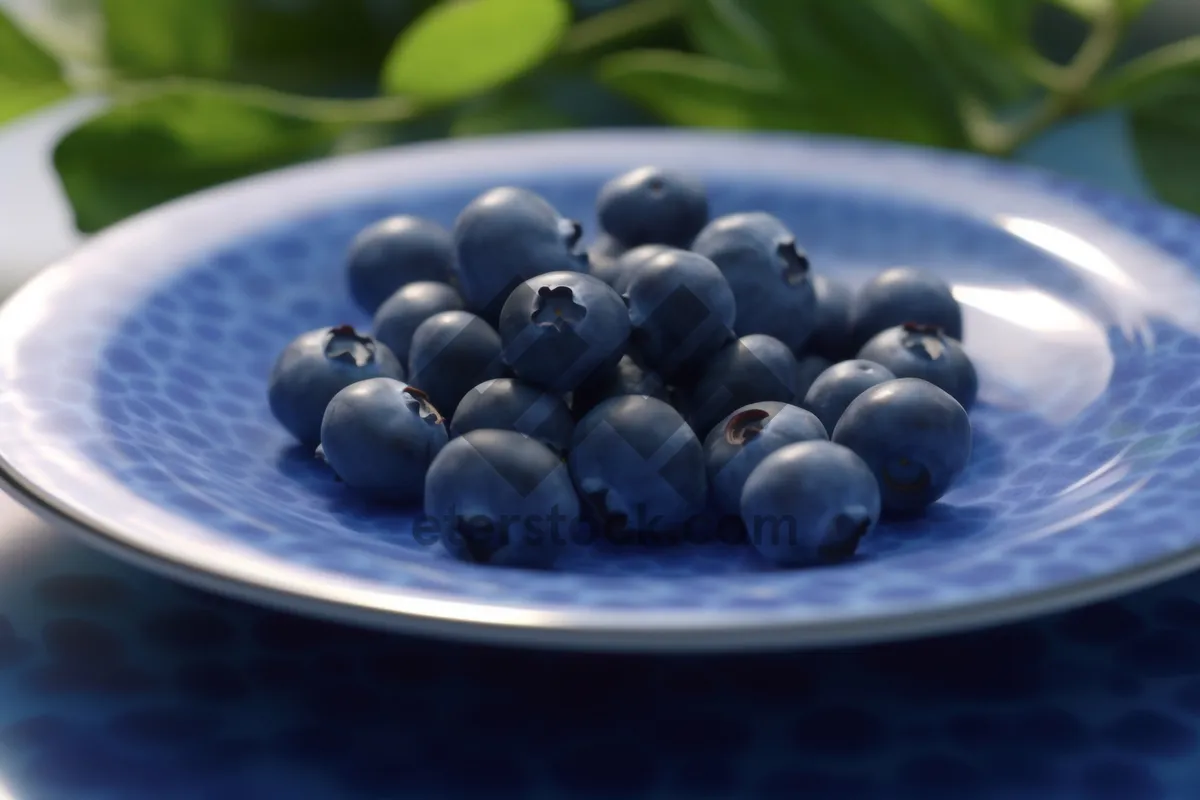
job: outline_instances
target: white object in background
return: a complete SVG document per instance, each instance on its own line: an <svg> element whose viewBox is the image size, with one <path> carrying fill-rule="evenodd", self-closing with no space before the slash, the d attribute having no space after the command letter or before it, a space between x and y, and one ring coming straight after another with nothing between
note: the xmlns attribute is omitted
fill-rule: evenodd
<svg viewBox="0 0 1200 800"><path fill-rule="evenodd" d="M0 127L0 295L6 295L43 267L69 252L82 238L75 228L73 216L53 167L52 157L53 147L60 136L104 106L104 98L82 97L74 98Z"/></svg>

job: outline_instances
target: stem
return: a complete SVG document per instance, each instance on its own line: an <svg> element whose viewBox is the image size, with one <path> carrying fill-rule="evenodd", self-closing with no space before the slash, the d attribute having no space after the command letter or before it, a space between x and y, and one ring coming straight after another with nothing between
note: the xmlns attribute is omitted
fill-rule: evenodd
<svg viewBox="0 0 1200 800"><path fill-rule="evenodd" d="M426 109L407 98L396 96L387 96L358 99L322 98L291 94L255 85L231 84L208 80L188 78L166 78L140 82L118 84L110 90L116 103L136 102L158 96L184 92L209 92L235 96L251 104L283 113L333 125L348 126L364 124L401 122L416 116Z"/></svg>
<svg viewBox="0 0 1200 800"><path fill-rule="evenodd" d="M561 43L560 54L574 56L606 48L643 33L650 29L669 23L684 12L687 0L634 0L612 10L600 13L573 26Z"/></svg>
<svg viewBox="0 0 1200 800"><path fill-rule="evenodd" d="M1200 65L1200 36L1193 36L1158 48L1125 64L1097 86L1092 87L1088 95L1089 105L1100 106L1119 103L1134 106L1141 102L1155 100L1163 88L1164 76L1177 75L1180 82L1194 79L1190 75L1185 78L1184 69L1194 69Z"/></svg>
<svg viewBox="0 0 1200 800"><path fill-rule="evenodd" d="M1086 94L1100 72L1108 62L1120 41L1124 21L1116 1L1108 0L1104 11L1097 16L1088 36L1068 65L1056 71L1045 95L1027 112L1010 123L997 122L977 101L969 100L963 103L961 113L969 141L979 151L996 156L1009 156L1022 145L1064 118L1074 115L1087 106Z"/></svg>

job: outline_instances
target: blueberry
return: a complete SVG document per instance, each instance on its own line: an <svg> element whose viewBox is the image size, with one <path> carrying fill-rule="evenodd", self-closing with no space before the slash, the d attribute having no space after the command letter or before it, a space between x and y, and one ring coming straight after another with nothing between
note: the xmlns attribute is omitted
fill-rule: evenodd
<svg viewBox="0 0 1200 800"><path fill-rule="evenodd" d="M422 392L392 378L373 378L350 385L338 392L326 409L321 427L321 446L323 457L341 481L353 488L395 501L419 500L422 496L426 471L436 455L449 439L444 421Z"/></svg>
<svg viewBox="0 0 1200 800"><path fill-rule="evenodd" d="M709 209L705 188L696 177L675 171L653 167L641 167L613 178L602 187L597 197L597 211L601 227L614 238L629 247L647 244L663 244L686 249L708 220Z"/></svg>
<svg viewBox="0 0 1200 800"><path fill-rule="evenodd" d="M733 291L738 312L735 328L738 335L765 334L778 339L798 353L806 344L817 322L817 302L809 271L809 259L796 243L795 236L776 218L761 211L728 215L712 220L696 238L691 249L712 260L723 272Z"/></svg>
<svg viewBox="0 0 1200 800"><path fill-rule="evenodd" d="M534 438L559 453L566 453L574 427L574 420L569 409L560 397L546 393L535 387L507 378L486 381L467 392L454 413L451 431L452 436L460 436L474 430L487 429L511 430Z"/></svg>
<svg viewBox="0 0 1200 800"><path fill-rule="evenodd" d="M729 414L748 404L769 401L789 403L794 400L797 363L790 350L779 340L759 333L735 340L714 355L696 383L681 392L680 404L686 412L689 423L699 436L707 436L710 430Z"/></svg>
<svg viewBox="0 0 1200 800"><path fill-rule="evenodd" d="M841 282L824 275L812 275L811 280L817 304L816 325L807 346L809 352L823 356L833 362L851 358L857 349L853 335L852 313L854 294L848 286Z"/></svg>
<svg viewBox="0 0 1200 800"><path fill-rule="evenodd" d="M459 286L468 308L493 325L497 323L503 304L513 290L523 282L544 273L585 270L588 258L580 245L582 229L579 223L562 217L550 204L537 194L520 188L500 187L486 192L469 203L456 219L453 234L456 249Z"/></svg>
<svg viewBox="0 0 1200 800"><path fill-rule="evenodd" d="M812 385L819 376L833 365L831 361L822 356L814 354L807 354L797 358L796 387L795 402L801 403Z"/></svg>
<svg viewBox="0 0 1200 800"><path fill-rule="evenodd" d="M436 456L426 475L423 528L436 530L444 547L452 555L466 562L510 566L539 567L550 566L566 545L580 516L578 500L567 467L557 455L535 439L513 431L482 429L469 432L450 441Z"/></svg>
<svg viewBox="0 0 1200 800"><path fill-rule="evenodd" d="M629 316L632 326L631 341L649 365L669 381L696 370L734 338L733 327L736 312L733 291L717 266L703 256L683 250L671 250L659 254L645 263L630 280L626 294Z"/></svg>
<svg viewBox="0 0 1200 800"><path fill-rule="evenodd" d="M501 340L496 331L479 317L464 311L444 311L431 316L419 325L413 335L409 356L409 383L426 393L435 407L445 415L452 414L468 391L486 380L503 377L505 371L501 356Z"/></svg>
<svg viewBox="0 0 1200 800"><path fill-rule="evenodd" d="M576 418L581 418L601 402L609 398L627 395L644 395L665 401L669 401L669 391L666 383L658 374L648 369L636 353L628 353L611 369L598 371L588 378L574 390L572 398L572 410Z"/></svg>
<svg viewBox="0 0 1200 800"><path fill-rule="evenodd" d="M858 354L858 358L876 362L891 371L896 377L921 378L940 387L951 395L968 411L973 406L978 392L978 377L975 369L958 340L945 335L939 328L909 323L882 331L866 343Z"/></svg>
<svg viewBox="0 0 1200 800"><path fill-rule="evenodd" d="M401 362L406 363L413 334L422 321L439 312L464 309L464 305L461 297L453 287L445 283L421 281L407 284L396 292L379 307L374 317L373 330L375 337L389 347Z"/></svg>
<svg viewBox="0 0 1200 800"><path fill-rule="evenodd" d="M329 402L342 389L358 381L378 377L387 377L403 380L406 374L401 363L387 347L370 337L359 334L350 325L310 331L293 340L283 351L275 363L269 378L268 391L269 408L280 424L302 443L314 446L319 442L322 417Z"/></svg>
<svg viewBox="0 0 1200 800"><path fill-rule="evenodd" d="M620 259L628 250L623 244L607 234L601 234L588 249L588 270L590 274L612 286L620 273L618 264Z"/></svg>
<svg viewBox="0 0 1200 800"><path fill-rule="evenodd" d="M629 250L618 259L614 267L614 276L611 285L619 294L624 295L633 279L641 270L644 265L663 253L680 252L678 249L663 245L651 244L636 247Z"/></svg>
<svg viewBox="0 0 1200 800"><path fill-rule="evenodd" d="M742 518L753 546L770 561L780 566L802 566L843 561L854 555L860 541L877 523L881 508L880 490L872 472L859 456L844 446L827 441L809 441L785 446L764 458L746 480L740 503Z"/></svg>
<svg viewBox="0 0 1200 800"><path fill-rule="evenodd" d="M950 337L961 341L963 334L962 311L948 284L936 275L926 271L908 267L896 267L881 272L861 288L854 299L852 310L854 346L860 348L875 335L887 329L909 322L939 327Z"/></svg>
<svg viewBox="0 0 1200 800"><path fill-rule="evenodd" d="M890 370L874 362L858 359L840 362L820 374L806 394L803 405L819 419L827 431L832 431L848 405L864 391L876 385L897 378Z"/></svg>
<svg viewBox="0 0 1200 800"><path fill-rule="evenodd" d="M555 272L531 278L515 290L504 305L500 321L504 359L518 378L557 393L570 392L592 374L613 367L626 351L630 330L628 310L620 296L609 286L591 275L574 272Z"/></svg>
<svg viewBox="0 0 1200 800"><path fill-rule="evenodd" d="M663 401L643 396L628 395L603 401L577 424L568 457L571 474L595 521L607 531L620 530L663 533L677 529L705 508L707 492L703 447L678 411Z"/></svg>
<svg viewBox="0 0 1200 800"><path fill-rule="evenodd" d="M372 314L395 292L406 284L421 281L449 283L454 280L454 246L450 233L435 222L412 216L396 216L379 221L361 231L351 245L347 265L347 274L352 297L361 308Z"/></svg>
<svg viewBox="0 0 1200 800"><path fill-rule="evenodd" d="M904 514L920 511L942 497L966 467L971 453L972 433L967 412L953 397L929 382L913 378L901 378L868 388L848 406L832 433L831 440L853 450L865 461L877 478L885 511Z"/></svg>
<svg viewBox="0 0 1200 800"><path fill-rule="evenodd" d="M727 417L709 433L704 443L707 471L712 498L719 511L738 515L743 486L752 471L764 458L782 447L799 442L828 439L827 430L813 414L796 406L780 402L762 402L744 406Z"/></svg>

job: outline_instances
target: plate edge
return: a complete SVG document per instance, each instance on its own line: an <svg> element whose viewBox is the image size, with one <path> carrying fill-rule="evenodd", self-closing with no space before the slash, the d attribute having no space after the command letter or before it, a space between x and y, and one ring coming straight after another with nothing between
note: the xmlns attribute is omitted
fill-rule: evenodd
<svg viewBox="0 0 1200 800"><path fill-rule="evenodd" d="M1200 568L1200 546L1118 573L1087 579L1045 592L1025 594L1016 599L970 604L898 617L873 617L847 624L784 623L752 627L742 625L705 628L572 627L568 625L519 625L423 616L316 598L247 582L139 549L47 500L10 473L7 464L0 464L0 490L44 521L117 560L187 586L250 604L310 616L357 627L473 644L577 651L664 653L772 652L877 644L965 632L994 627L1106 600L1179 577Z"/></svg>

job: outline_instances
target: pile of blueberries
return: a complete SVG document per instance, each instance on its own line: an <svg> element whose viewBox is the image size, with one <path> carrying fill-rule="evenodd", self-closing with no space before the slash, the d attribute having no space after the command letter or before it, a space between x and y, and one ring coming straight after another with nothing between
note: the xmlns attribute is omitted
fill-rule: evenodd
<svg viewBox="0 0 1200 800"><path fill-rule="evenodd" d="M974 367L962 348L962 312L946 282L922 270L900 267L884 270L857 291L812 271L807 255L781 220L760 211L711 218L706 190L693 175L646 166L611 179L596 198L602 235L586 250L580 227L531 190L497 187L470 201L449 231L418 216L393 216L363 230L350 249L346 273L354 301L374 317L371 336L345 325L306 332L286 347L270 375L269 402L276 419L299 441L313 447L339 481L364 495L395 503L424 505L424 520L450 554L474 563L545 567L579 537L635 542L741 538L780 567L845 561L883 515L915 515L942 497L967 466L973 439L968 415L979 386Z"/></svg>

